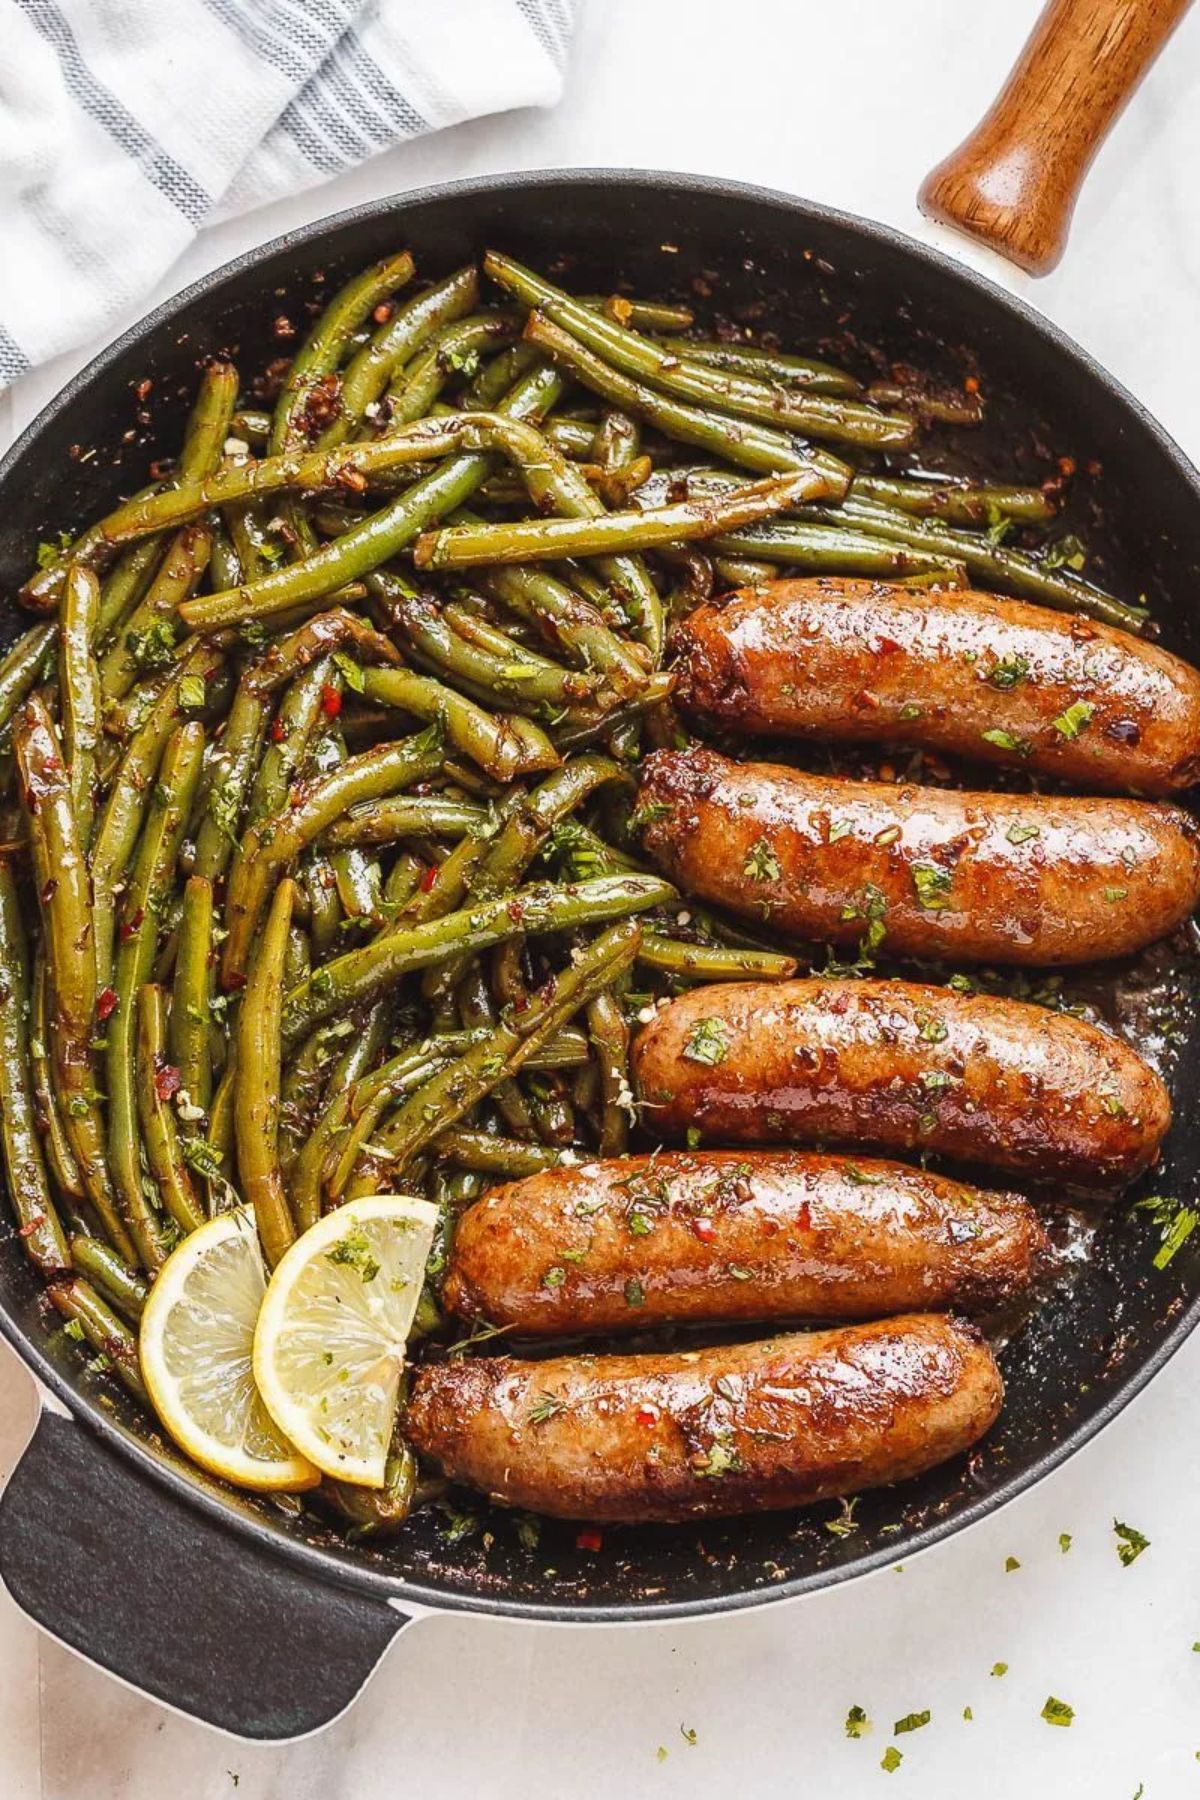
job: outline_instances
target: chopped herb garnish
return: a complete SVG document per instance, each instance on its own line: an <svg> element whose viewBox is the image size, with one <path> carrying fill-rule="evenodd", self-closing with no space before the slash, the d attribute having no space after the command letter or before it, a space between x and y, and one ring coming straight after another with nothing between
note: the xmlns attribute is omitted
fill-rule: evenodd
<svg viewBox="0 0 1200 1800"><path fill-rule="evenodd" d="M1013 1556L1009 1555L1006 1559L1004 1567L1006 1572L1013 1572L1021 1567L1019 1560Z"/></svg>
<svg viewBox="0 0 1200 1800"><path fill-rule="evenodd" d="M1151 1196L1136 1203L1133 1210L1147 1210L1160 1229L1161 1244L1153 1259L1155 1269L1165 1269L1185 1242L1189 1239L1200 1220L1200 1213L1192 1208L1178 1205L1174 1200L1163 1196Z"/></svg>
<svg viewBox="0 0 1200 1800"><path fill-rule="evenodd" d="M1041 1711L1041 1717L1049 1724L1062 1727L1070 1727L1074 1718L1074 1710L1068 1703L1049 1695Z"/></svg>
<svg viewBox="0 0 1200 1800"><path fill-rule="evenodd" d="M899 718L902 722L909 722L919 719L923 713L920 706L914 703L907 703L900 709Z"/></svg>
<svg viewBox="0 0 1200 1800"><path fill-rule="evenodd" d="M372 1282L379 1273L380 1265L371 1253L369 1241L360 1226L354 1226L325 1253L327 1259L334 1264L354 1269L365 1283Z"/></svg>
<svg viewBox="0 0 1200 1800"><path fill-rule="evenodd" d="M862 1707L856 1704L851 1706L847 1715L845 1723L845 1734L848 1738L857 1739L862 1737L869 1726L868 1715Z"/></svg>
<svg viewBox="0 0 1200 1800"><path fill-rule="evenodd" d="M757 883L762 883L779 880L780 874L780 866L774 851L768 839L764 836L759 838L751 845L744 862L743 871L746 876Z"/></svg>
<svg viewBox="0 0 1200 1800"><path fill-rule="evenodd" d="M987 673L985 679L996 688L1003 690L1013 689L1027 678L1030 666L1027 658L1020 655L1012 655L997 661Z"/></svg>
<svg viewBox="0 0 1200 1800"><path fill-rule="evenodd" d="M896 1721L893 1728L894 1736L914 1731L928 1725L931 1719L931 1712L928 1708L920 1712L913 1712Z"/></svg>
<svg viewBox="0 0 1200 1800"><path fill-rule="evenodd" d="M685 1742L690 1746L695 1746L698 1741L698 1734L695 1728L686 1725L681 1722L680 1727L680 1732Z"/></svg>
<svg viewBox="0 0 1200 1800"><path fill-rule="evenodd" d="M561 1287L566 1278L566 1270L557 1264L548 1268L543 1274L541 1285L547 1288L554 1289Z"/></svg>
<svg viewBox="0 0 1200 1800"><path fill-rule="evenodd" d="M998 748L1023 755L1030 754L1031 746L1003 728L991 728L980 733L982 740Z"/></svg>
<svg viewBox="0 0 1200 1800"><path fill-rule="evenodd" d="M992 1667L990 1672L993 1678L1001 1678L1007 1673L1009 1665L1005 1662L996 1662Z"/></svg>
<svg viewBox="0 0 1200 1800"><path fill-rule="evenodd" d="M719 1479L728 1474L740 1472L743 1466L740 1457L730 1441L730 1435L727 1430L716 1435L705 1454L693 1458L691 1465L696 1476L708 1479Z"/></svg>
<svg viewBox="0 0 1200 1800"><path fill-rule="evenodd" d="M191 710L201 709L206 705L207 691L204 679L196 674L182 677L179 684L179 700L181 707Z"/></svg>
<svg viewBox="0 0 1200 1800"><path fill-rule="evenodd" d="M889 1745L885 1751L881 1760L881 1768L886 1772L890 1773L898 1769L903 1759L902 1753L893 1745Z"/></svg>
<svg viewBox="0 0 1200 1800"><path fill-rule="evenodd" d="M1076 535L1068 533L1047 547L1043 553L1041 560L1043 567L1050 570L1066 566L1076 572L1082 571L1086 561L1086 550L1080 539Z"/></svg>
<svg viewBox="0 0 1200 1800"><path fill-rule="evenodd" d="M1061 1554L1067 1554L1071 1548L1072 1540L1071 1533L1060 1533L1058 1541Z"/></svg>
<svg viewBox="0 0 1200 1800"><path fill-rule="evenodd" d="M1067 739L1073 739L1079 736L1089 723L1096 709L1094 703L1082 700L1074 703L1052 721L1052 727Z"/></svg>
<svg viewBox="0 0 1200 1800"><path fill-rule="evenodd" d="M566 1403L561 1399L548 1395L542 1395L531 1410L529 1414L529 1422L536 1425L542 1423L563 1411Z"/></svg>
<svg viewBox="0 0 1200 1800"><path fill-rule="evenodd" d="M1113 904L1122 902L1128 898L1129 890L1122 886L1105 886L1103 893L1106 903Z"/></svg>
<svg viewBox="0 0 1200 1800"><path fill-rule="evenodd" d="M365 677L363 669L353 658L341 651L336 651L333 656L334 664L342 676L347 688L357 693L362 693L365 688Z"/></svg>
<svg viewBox="0 0 1200 1800"><path fill-rule="evenodd" d="M641 1307L645 1301L644 1289L638 1277L631 1276L625 1283L623 1291L626 1303L632 1307Z"/></svg>
<svg viewBox="0 0 1200 1800"><path fill-rule="evenodd" d="M130 631L126 634L125 643L131 661L139 671L146 672L168 667L173 662L176 640L175 627L169 619L160 619L143 631Z"/></svg>
<svg viewBox="0 0 1200 1800"><path fill-rule="evenodd" d="M839 1503L839 1511L835 1518L824 1521L826 1530L838 1537L845 1537L854 1533L860 1528L854 1515L858 1502L858 1496L848 1500L843 1498Z"/></svg>
<svg viewBox="0 0 1200 1800"><path fill-rule="evenodd" d="M1008 827L1006 834L1007 841L1015 845L1019 845L1040 836L1040 827L1033 825L1021 825L1015 822Z"/></svg>
<svg viewBox="0 0 1200 1800"><path fill-rule="evenodd" d="M845 820L831 820L828 832L828 842L832 844L849 834L852 829L850 822Z"/></svg>
<svg viewBox="0 0 1200 1800"><path fill-rule="evenodd" d="M1113 1528L1118 1540L1118 1556L1123 1567L1127 1567L1134 1562L1149 1545L1150 1541L1138 1530L1114 1518Z"/></svg>
<svg viewBox="0 0 1200 1800"><path fill-rule="evenodd" d="M729 1043L724 1022L717 1017L708 1017L697 1022L682 1052L684 1059L711 1067L717 1066L724 1061L729 1049Z"/></svg>

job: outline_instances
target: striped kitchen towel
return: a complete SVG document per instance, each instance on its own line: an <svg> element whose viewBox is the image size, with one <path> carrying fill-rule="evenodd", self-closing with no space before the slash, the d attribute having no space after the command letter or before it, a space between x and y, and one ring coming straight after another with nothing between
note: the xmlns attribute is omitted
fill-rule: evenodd
<svg viewBox="0 0 1200 1800"><path fill-rule="evenodd" d="M93 336L137 307L204 224L320 182L401 140L475 116L517 106L553 104L560 95L576 0L0 0L0 389L28 368Z"/></svg>

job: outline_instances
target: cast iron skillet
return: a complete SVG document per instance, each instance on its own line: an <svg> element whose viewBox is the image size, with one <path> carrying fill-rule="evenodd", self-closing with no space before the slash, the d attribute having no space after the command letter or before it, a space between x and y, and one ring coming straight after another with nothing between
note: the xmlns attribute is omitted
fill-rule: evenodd
<svg viewBox="0 0 1200 1800"><path fill-rule="evenodd" d="M432 1607L568 1622L630 1622L706 1614L797 1596L910 1555L990 1512L1053 1468L1103 1426L1161 1367L1200 1318L1200 1231L1162 1272L1152 1267L1156 1228L1123 1204L1100 1230L1091 1257L1004 1353L1008 1398L1001 1421L977 1452L910 1484L863 1498L850 1536L825 1530L831 1508L691 1528L608 1530L601 1554L575 1548L575 1530L546 1523L536 1546L500 1511L465 1519L425 1511L390 1545L346 1544L279 1510L219 1488L151 1433L104 1376L85 1372L75 1345L46 1335L35 1278L10 1230L0 1245L0 1329L61 1405L47 1405L0 1505L0 1572L19 1604L59 1637L141 1688L229 1731L261 1739L292 1736L326 1723L349 1702L406 1620ZM828 338L861 367L870 350L960 379L974 357L989 405L985 429L937 440L959 462L1041 478L1048 450L1102 463L1104 514L1080 502L1103 575L1120 593L1147 593L1170 649L1200 659L1193 605L1200 567L1200 480L1170 439L1102 369L1040 317L977 277L895 232L771 192L701 179L627 172L508 176L397 196L280 239L208 276L126 334L77 378L27 431L0 468L0 592L10 593L27 571L39 536L93 516L142 483L158 446L174 446L200 358L230 351L249 372L277 353L269 321L312 297L316 270L331 284L397 244L413 246L422 275L441 274L493 243L546 268L562 258L574 287L606 291L626 276L640 293L673 296L713 287L724 310L751 307L792 346ZM1198 1080L1193 967L1185 948L1151 953L1113 982L1071 978L1169 1069L1180 1121L1191 1118ZM1187 1199L1195 1186L1200 1140L1180 1124L1152 1190ZM154 378L153 426L139 428L133 386ZM1177 1034L1173 1055L1162 1027L1164 1013Z"/></svg>

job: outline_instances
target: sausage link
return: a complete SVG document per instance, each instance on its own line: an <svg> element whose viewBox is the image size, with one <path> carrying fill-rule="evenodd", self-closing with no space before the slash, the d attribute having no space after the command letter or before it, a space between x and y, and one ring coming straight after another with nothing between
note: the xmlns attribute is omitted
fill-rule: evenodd
<svg viewBox="0 0 1200 1800"><path fill-rule="evenodd" d="M1088 787L1160 795L1188 786L1200 778L1200 674L1177 656L1111 627L1021 601L973 591L920 592L889 584L827 577L774 582L698 608L676 629L678 698L691 715L751 734L924 747L1047 773Z"/></svg>
<svg viewBox="0 0 1200 1800"><path fill-rule="evenodd" d="M774 984L745 983L694 989L660 1010L634 1043L633 1065L647 1129L669 1139L697 1127L707 1139L736 1143L813 1141L904 1152L919 1149L967 1162L1098 1188L1131 1181L1153 1162L1170 1123L1170 1100L1162 1080L1124 1042L1085 1021L1027 1003L909 982L810 979Z"/></svg>
<svg viewBox="0 0 1200 1800"><path fill-rule="evenodd" d="M659 751L646 760L639 797L646 844L660 865L689 892L797 936L840 945L884 943L892 955L1060 967L1130 954L1178 927L1200 899L1200 831L1191 816L1176 807L1136 800L975 793L815 776L780 765L734 762L708 750Z"/></svg>
<svg viewBox="0 0 1200 1800"><path fill-rule="evenodd" d="M913 1313L896 1319L716 1348L661 1354L563 1357L539 1361L476 1357L427 1366L417 1372L403 1428L414 1448L436 1459L450 1478L470 1483L498 1500L556 1517L633 1522L682 1520L796 1506L911 1477L969 1448L993 1423L1002 1402L1002 1380L990 1351L969 1326L946 1316Z"/></svg>
<svg viewBox="0 0 1200 1800"><path fill-rule="evenodd" d="M1011 1299L1029 1285L1047 1250L1047 1240L1031 1206L1016 1194L987 1192L895 1163L807 1152L660 1153L550 1171L495 1189L459 1220L444 1292L451 1311L530 1334L560 1335L640 1329L664 1323L873 1318L921 1307L981 1311Z"/></svg>

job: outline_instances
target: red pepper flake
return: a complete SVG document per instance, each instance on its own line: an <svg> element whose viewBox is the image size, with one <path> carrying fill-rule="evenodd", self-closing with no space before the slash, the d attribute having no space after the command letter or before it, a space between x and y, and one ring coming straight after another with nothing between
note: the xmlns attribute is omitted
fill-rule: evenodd
<svg viewBox="0 0 1200 1800"><path fill-rule="evenodd" d="M703 1242L710 1242L714 1240L716 1235L716 1229L714 1221L710 1217L702 1215L695 1218L692 1222L692 1230L694 1235Z"/></svg>
<svg viewBox="0 0 1200 1800"><path fill-rule="evenodd" d="M105 986L98 996L96 1006L96 1014L98 1021L104 1022L111 1016L118 1006L118 996L115 990L110 986Z"/></svg>
<svg viewBox="0 0 1200 1800"><path fill-rule="evenodd" d="M272 723L271 732L272 740L277 743L282 742L286 739L287 733L286 726L283 720L277 717Z"/></svg>
<svg viewBox="0 0 1200 1800"><path fill-rule="evenodd" d="M227 990L234 991L241 991L246 985L246 976L236 971L225 980L224 985Z"/></svg>
<svg viewBox="0 0 1200 1800"><path fill-rule="evenodd" d="M349 466L344 466L337 471L336 479L339 484L354 493L360 494L366 491L367 485L366 477L357 469Z"/></svg>
<svg viewBox="0 0 1200 1800"><path fill-rule="evenodd" d="M576 1549L598 1552L603 1548L603 1534L595 1528L588 1528L579 1532L576 1538Z"/></svg>
<svg viewBox="0 0 1200 1800"><path fill-rule="evenodd" d="M430 866L425 871L421 879L420 885L421 891L427 893L431 891L436 884L438 872L436 867Z"/></svg>
<svg viewBox="0 0 1200 1800"><path fill-rule="evenodd" d="M138 908L129 920L122 923L119 933L120 941L124 943L129 941L142 923L144 918L144 909Z"/></svg>
<svg viewBox="0 0 1200 1800"><path fill-rule="evenodd" d="M172 1065L163 1063L156 1067L154 1081L156 1095L160 1102L167 1102L178 1093L182 1085L182 1078L179 1069Z"/></svg>
<svg viewBox="0 0 1200 1800"><path fill-rule="evenodd" d="M980 390L980 383L978 378L974 375L970 375L965 378L963 383L964 389L968 394L978 394Z"/></svg>
<svg viewBox="0 0 1200 1800"><path fill-rule="evenodd" d="M51 879L46 883L41 891L41 900L43 905L49 904L56 892L58 884L57 879Z"/></svg>
<svg viewBox="0 0 1200 1800"><path fill-rule="evenodd" d="M331 718L337 717L342 709L342 697L340 692L333 684L326 683L321 689L321 707L324 714Z"/></svg>
<svg viewBox="0 0 1200 1800"><path fill-rule="evenodd" d="M658 1422L659 1414L657 1407L647 1404L643 1404L636 1409L635 1418L637 1423L648 1428L652 1427Z"/></svg>
<svg viewBox="0 0 1200 1800"><path fill-rule="evenodd" d="M46 1222L46 1215L39 1212L31 1217L25 1224L18 1228L17 1235L22 1238L28 1238Z"/></svg>
<svg viewBox="0 0 1200 1800"><path fill-rule="evenodd" d="M855 695L853 704L871 710L879 709L880 701L877 695L867 690L862 690Z"/></svg>
<svg viewBox="0 0 1200 1800"><path fill-rule="evenodd" d="M1057 465L1061 476L1065 479L1069 479L1075 475L1077 466L1074 457L1064 456L1058 459Z"/></svg>
<svg viewBox="0 0 1200 1800"><path fill-rule="evenodd" d="M273 331L276 338L280 340L290 340L296 336L296 327L286 315L280 314L275 319L273 323Z"/></svg>
<svg viewBox="0 0 1200 1800"><path fill-rule="evenodd" d="M372 315L373 321L377 324L386 323L393 315L394 308L391 302L382 302L374 308Z"/></svg>
<svg viewBox="0 0 1200 1800"><path fill-rule="evenodd" d="M149 395L153 388L153 380L150 378L144 378L136 384L134 392L138 401L144 401Z"/></svg>

